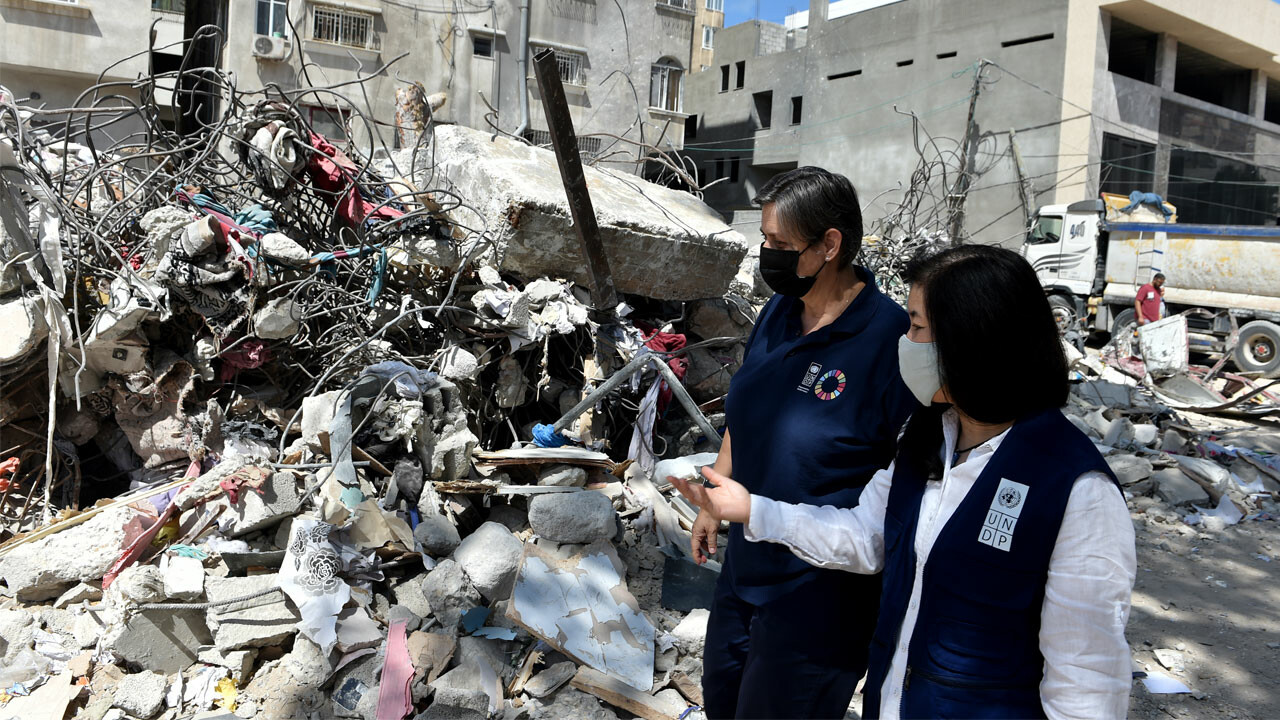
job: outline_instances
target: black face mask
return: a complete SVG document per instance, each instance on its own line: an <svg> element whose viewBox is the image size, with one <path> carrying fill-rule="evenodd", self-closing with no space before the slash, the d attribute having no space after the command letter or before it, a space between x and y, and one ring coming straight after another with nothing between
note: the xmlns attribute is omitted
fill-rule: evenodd
<svg viewBox="0 0 1280 720"><path fill-rule="evenodd" d="M810 291L815 283L817 276L825 266L826 260L813 276L804 277L798 276L797 270L800 257L813 244L801 251L789 251L770 248L762 243L760 250L760 269L762 278L769 287L778 294L796 297L802 297Z"/></svg>

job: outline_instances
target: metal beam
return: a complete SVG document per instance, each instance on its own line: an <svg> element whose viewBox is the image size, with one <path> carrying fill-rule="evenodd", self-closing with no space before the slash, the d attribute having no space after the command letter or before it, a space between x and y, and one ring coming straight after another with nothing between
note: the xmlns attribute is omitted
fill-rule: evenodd
<svg viewBox="0 0 1280 720"><path fill-rule="evenodd" d="M591 300L597 317L612 317L618 303L607 258L605 253L587 184L571 116L559 72L554 50L544 50L535 56L533 63L543 107L574 225L578 235L591 278Z"/></svg>

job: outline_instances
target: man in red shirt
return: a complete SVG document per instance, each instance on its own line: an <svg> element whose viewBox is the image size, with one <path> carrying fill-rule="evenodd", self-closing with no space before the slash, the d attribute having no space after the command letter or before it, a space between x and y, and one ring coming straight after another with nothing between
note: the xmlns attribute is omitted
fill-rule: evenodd
<svg viewBox="0 0 1280 720"><path fill-rule="evenodd" d="M1141 326L1161 319L1161 308L1163 300L1163 286L1165 282L1165 276L1161 273L1156 273L1151 282L1144 285L1139 289L1134 302L1134 308L1138 325Z"/></svg>

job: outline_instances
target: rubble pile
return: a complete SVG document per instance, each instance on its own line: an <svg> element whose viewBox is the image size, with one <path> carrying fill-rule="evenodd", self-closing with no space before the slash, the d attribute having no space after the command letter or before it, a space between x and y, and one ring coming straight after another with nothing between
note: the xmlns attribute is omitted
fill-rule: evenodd
<svg viewBox="0 0 1280 720"><path fill-rule="evenodd" d="M586 169L605 249L615 264L619 306L595 308L553 153L514 140L429 121L442 96L422 99L424 124L397 128L400 150L386 147L376 122L355 112L334 87L244 93L213 70L198 75L218 101L212 115L182 114L183 135L164 122L150 91L183 86L185 71L145 77L142 106L120 102L105 82L70 109L29 108L0 87L0 214L3 399L0 414L0 718L676 717L699 705L700 651L708 594L717 572L686 559L693 509L654 482L661 457L715 457L724 394L764 295L744 240L695 197L616 173ZM348 133L372 136L372 147L316 134L298 105L308 95L341 105Z"/></svg>

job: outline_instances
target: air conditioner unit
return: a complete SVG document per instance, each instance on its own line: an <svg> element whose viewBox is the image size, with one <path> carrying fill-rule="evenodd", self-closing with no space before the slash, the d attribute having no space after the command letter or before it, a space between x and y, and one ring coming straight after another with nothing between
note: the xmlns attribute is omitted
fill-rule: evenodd
<svg viewBox="0 0 1280 720"><path fill-rule="evenodd" d="M254 35L252 52L254 56L264 60L282 60L287 56L289 48L288 42L285 38L258 35Z"/></svg>

